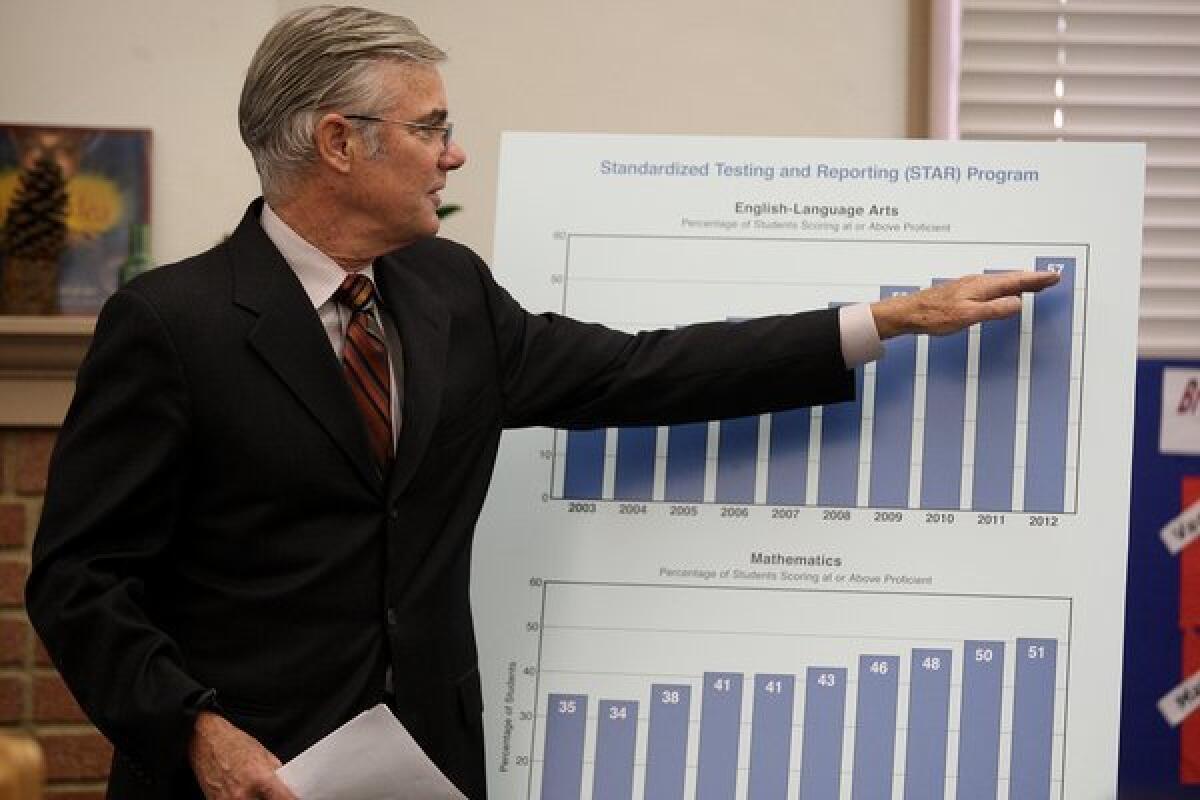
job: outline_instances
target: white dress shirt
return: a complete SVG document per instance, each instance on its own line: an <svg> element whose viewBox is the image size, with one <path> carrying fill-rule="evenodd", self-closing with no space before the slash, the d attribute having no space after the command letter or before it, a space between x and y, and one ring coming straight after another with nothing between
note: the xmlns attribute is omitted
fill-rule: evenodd
<svg viewBox="0 0 1200 800"><path fill-rule="evenodd" d="M347 306L334 300L333 296L348 274L340 265L290 228L271 208L269 204L264 203L260 221L264 231L296 275L320 319L335 354L341 359L351 312ZM396 372L389 352L390 391L393 444L395 444L400 426ZM377 303L370 309L382 331L385 327ZM374 282L373 263L360 271Z"/></svg>

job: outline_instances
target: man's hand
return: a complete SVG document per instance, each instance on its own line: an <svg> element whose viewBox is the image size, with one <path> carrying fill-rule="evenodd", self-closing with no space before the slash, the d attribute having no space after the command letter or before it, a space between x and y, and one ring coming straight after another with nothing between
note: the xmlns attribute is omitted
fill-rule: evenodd
<svg viewBox="0 0 1200 800"><path fill-rule="evenodd" d="M949 334L979 322L1004 318L1019 313L1021 306L1020 293L1040 290L1058 283L1059 274L1051 272L1012 272L998 274L972 275L909 295L892 297L872 304L871 308L880 338L885 339L906 333Z"/></svg>
<svg viewBox="0 0 1200 800"><path fill-rule="evenodd" d="M203 711L198 714L189 748L189 761L207 800L298 800L295 795L274 773L282 764L255 739L233 725L224 718L214 713Z"/></svg>

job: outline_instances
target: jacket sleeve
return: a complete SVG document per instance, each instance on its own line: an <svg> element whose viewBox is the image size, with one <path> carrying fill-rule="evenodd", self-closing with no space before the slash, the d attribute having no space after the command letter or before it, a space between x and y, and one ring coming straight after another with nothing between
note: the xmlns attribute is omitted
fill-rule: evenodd
<svg viewBox="0 0 1200 800"><path fill-rule="evenodd" d="M164 324L146 299L127 289L112 296L99 317L92 346L79 371L76 392L53 452L42 517L33 548L33 564L26 590L28 612L51 657L86 713L139 773L151 780L164 777L183 762L197 707L212 695L188 674L179 649L157 623L146 592L178 526L180 487L186 479L185 458L189 434L189 399L183 371Z"/></svg>
<svg viewBox="0 0 1200 800"><path fill-rule="evenodd" d="M527 314L482 266L481 275L497 343L507 427L538 425L572 428L624 425L664 424L719 419L852 399L854 392L853 370L847 369L841 351L838 312L834 309L773 316L738 322L716 322L629 334L551 313Z"/></svg>

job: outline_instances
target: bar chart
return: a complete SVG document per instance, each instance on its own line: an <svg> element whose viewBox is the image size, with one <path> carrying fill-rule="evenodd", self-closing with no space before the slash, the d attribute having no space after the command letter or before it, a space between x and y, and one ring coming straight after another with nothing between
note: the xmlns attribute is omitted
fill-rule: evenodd
<svg viewBox="0 0 1200 800"><path fill-rule="evenodd" d="M485 710L489 795L506 800L1093 800L1116 797L1120 756L1125 601L1144 151L1134 145L506 133L502 150L492 267L497 279L524 309L646 334L625 349L656 369L621 371L620 356L589 391L567 393L553 424L593 424L600 429L535 427L505 430L473 546L472 590ZM1031 270L1057 274L1055 287L1022 298L1020 313L951 335L890 337L882 357L850 368L853 401L788 410L735 402L756 362L789 364L797 324L768 318L812 310L826 318L977 275ZM722 353L726 339L674 332L705 323L751 326L754 334ZM772 385L811 396L790 369L744 386L747 399ZM688 340L719 350L696 360ZM970 176L1018 174L1024 179L999 182ZM817 325L824 355L831 329Z"/></svg>
<svg viewBox="0 0 1200 800"><path fill-rule="evenodd" d="M1039 800L1061 797L1071 608L1066 598L898 594L862 592L547 582L545 586L538 670L538 705L528 797L548 799L738 800L924 798Z"/></svg>
<svg viewBox="0 0 1200 800"><path fill-rule="evenodd" d="M571 237L564 274L564 313L632 330L867 302L910 293L968 273L1024 269L1059 273L1060 284L1025 301L1022 315L944 337L902 337L886 342L886 357L855 369L856 399L848 403L705 423L556 432L551 496L568 500L732 504L1055 513L1077 512L1078 451L1086 300L1087 247L1082 245L736 239L608 236ZM797 277L797 264L845 263L886 264L888 270L869 270L880 283L842 283L837 278ZM657 319L655 311L681 299L704 316L685 321ZM728 279L730 262L751 265L739 279Z"/></svg>

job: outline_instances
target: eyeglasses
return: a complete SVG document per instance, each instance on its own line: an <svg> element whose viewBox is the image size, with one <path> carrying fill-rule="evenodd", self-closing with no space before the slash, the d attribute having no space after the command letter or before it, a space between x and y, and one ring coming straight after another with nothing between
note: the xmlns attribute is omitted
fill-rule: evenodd
<svg viewBox="0 0 1200 800"><path fill-rule="evenodd" d="M454 126L453 122L447 122L443 125L387 119L373 116L345 114L344 118L362 121L388 123L402 125L418 133L423 138L432 142L433 133L440 134L444 150L448 148L452 140Z"/></svg>

